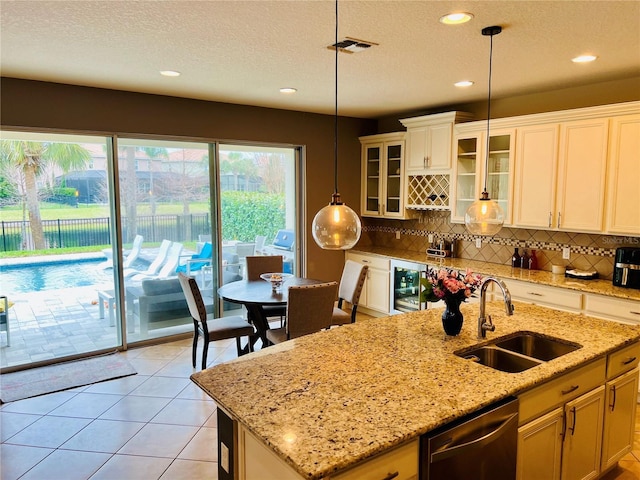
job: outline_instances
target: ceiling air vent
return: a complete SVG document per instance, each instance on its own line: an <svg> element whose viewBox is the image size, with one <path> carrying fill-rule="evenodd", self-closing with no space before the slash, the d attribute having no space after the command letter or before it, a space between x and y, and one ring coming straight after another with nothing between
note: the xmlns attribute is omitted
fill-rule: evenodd
<svg viewBox="0 0 640 480"><path fill-rule="evenodd" d="M363 51L371 47L371 46L378 45L377 43L362 40L354 39L356 38L345 37L345 39L326 47L332 50L338 48L340 51L348 53L354 53Z"/></svg>

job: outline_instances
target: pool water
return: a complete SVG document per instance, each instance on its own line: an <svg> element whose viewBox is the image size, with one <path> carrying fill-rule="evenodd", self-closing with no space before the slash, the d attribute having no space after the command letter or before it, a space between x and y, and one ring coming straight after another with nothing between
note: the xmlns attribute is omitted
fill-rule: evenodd
<svg viewBox="0 0 640 480"><path fill-rule="evenodd" d="M77 261L31 265L3 266L0 270L0 282L3 293L26 293L39 291L97 285L108 283L113 284L113 268L104 269L100 267L101 260L93 261Z"/></svg>

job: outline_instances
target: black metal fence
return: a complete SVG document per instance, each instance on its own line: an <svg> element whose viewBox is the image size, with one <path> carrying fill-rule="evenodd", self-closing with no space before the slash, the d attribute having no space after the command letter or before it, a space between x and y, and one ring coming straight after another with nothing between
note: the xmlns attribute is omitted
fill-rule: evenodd
<svg viewBox="0 0 640 480"><path fill-rule="evenodd" d="M136 232L128 232L127 219L123 218L122 222L123 230L123 238L125 242L136 234L141 234L146 242L160 242L164 239L183 242L196 241L199 235L211 234L210 214L136 216L135 223ZM111 243L111 223L108 217L101 218L46 220L42 221L46 242L48 248L57 248L95 246L107 245ZM1 221L1 247L3 251L33 250L33 245L29 221Z"/></svg>

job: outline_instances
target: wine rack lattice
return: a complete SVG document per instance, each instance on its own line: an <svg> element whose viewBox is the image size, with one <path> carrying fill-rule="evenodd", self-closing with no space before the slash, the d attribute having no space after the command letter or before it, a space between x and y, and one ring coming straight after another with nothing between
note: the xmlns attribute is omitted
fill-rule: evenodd
<svg viewBox="0 0 640 480"><path fill-rule="evenodd" d="M450 175L446 174L441 174L437 175L412 175L408 176L407 192L407 203L406 208L413 209L429 209L440 210L449 209Z"/></svg>

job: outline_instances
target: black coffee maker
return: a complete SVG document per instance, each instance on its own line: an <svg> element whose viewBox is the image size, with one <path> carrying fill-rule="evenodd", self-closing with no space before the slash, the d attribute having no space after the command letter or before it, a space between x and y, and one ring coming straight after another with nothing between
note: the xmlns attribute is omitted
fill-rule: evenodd
<svg viewBox="0 0 640 480"><path fill-rule="evenodd" d="M616 249L613 277L613 285L628 288L640 289L640 247L621 247Z"/></svg>

